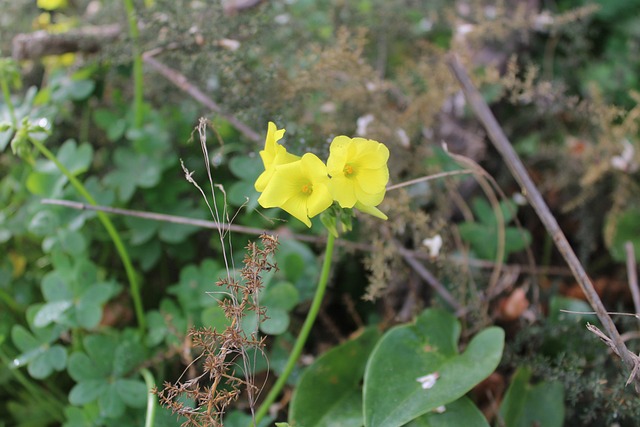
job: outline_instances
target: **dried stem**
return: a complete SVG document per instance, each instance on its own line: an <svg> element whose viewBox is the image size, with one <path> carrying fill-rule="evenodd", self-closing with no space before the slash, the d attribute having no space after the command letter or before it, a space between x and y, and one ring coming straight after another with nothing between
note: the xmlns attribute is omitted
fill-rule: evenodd
<svg viewBox="0 0 640 427"><path fill-rule="evenodd" d="M450 68L461 86L466 98L475 114L485 128L493 144L500 153L512 174L520 186L522 191L536 212L551 236L557 248L571 269L576 279L611 340L613 346L628 368L635 373L637 369L636 356L627 349L611 318L608 314L593 285L558 224L527 172L524 166L488 106L475 86L456 54L451 54L448 58L448 63ZM634 375L636 391L640 392L640 383Z"/></svg>

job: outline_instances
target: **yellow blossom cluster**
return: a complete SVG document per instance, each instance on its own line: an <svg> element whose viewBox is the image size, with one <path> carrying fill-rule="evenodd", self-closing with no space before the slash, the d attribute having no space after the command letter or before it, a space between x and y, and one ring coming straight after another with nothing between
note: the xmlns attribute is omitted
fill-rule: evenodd
<svg viewBox="0 0 640 427"><path fill-rule="evenodd" d="M338 136L331 141L329 157L326 164L313 153L306 153L301 157L288 153L285 147L278 143L285 133L285 129L278 129L274 123L269 122L264 150L260 151L265 170L257 179L255 183L256 190L262 193L258 200L261 206L267 208L277 207L281 208L310 227L311 223L310 219L326 210L335 202L342 208L354 208L382 219L388 219L377 207L384 198L389 176L387 164L389 151L385 145L376 141L357 137Z"/></svg>

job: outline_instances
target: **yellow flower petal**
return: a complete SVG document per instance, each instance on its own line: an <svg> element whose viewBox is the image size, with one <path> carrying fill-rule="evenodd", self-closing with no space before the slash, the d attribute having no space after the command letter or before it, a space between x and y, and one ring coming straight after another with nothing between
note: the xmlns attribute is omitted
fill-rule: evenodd
<svg viewBox="0 0 640 427"><path fill-rule="evenodd" d="M261 206L266 208L273 207L280 207L310 227L311 223L309 219L324 211L334 202L328 187L329 181L325 164L313 153L308 153L298 160L284 164L277 165L267 185L258 200Z"/></svg>
<svg viewBox="0 0 640 427"><path fill-rule="evenodd" d="M265 139L265 148L259 152L265 169L263 173L259 176L254 184L255 189L260 192L264 191L269 181L273 175L276 166L292 162L301 158L287 152L285 147L277 143L284 135L285 129L278 130L276 125L272 122L268 122L268 128L267 135Z"/></svg>
<svg viewBox="0 0 640 427"><path fill-rule="evenodd" d="M327 169L331 178L331 184L330 188L333 196L340 206L344 208L353 208L357 203L369 206L376 206L383 200L389 177L387 162L389 155L387 147L377 141L360 138L351 138L344 136L337 136L332 142L330 148L330 154L327 164Z"/></svg>

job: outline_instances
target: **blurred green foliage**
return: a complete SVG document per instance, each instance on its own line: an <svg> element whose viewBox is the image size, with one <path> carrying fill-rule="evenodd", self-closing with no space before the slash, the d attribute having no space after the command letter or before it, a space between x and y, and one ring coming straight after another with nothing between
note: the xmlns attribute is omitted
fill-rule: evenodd
<svg viewBox="0 0 640 427"><path fill-rule="evenodd" d="M285 141L289 150L327 151L325 136L360 132L364 117L373 117L363 133L390 145L392 183L459 168L440 146L441 142L482 164L505 189L515 187L476 126L444 64L444 53L454 50L468 58L479 85L592 272L610 277L623 275L624 244L631 240L640 258L638 161L639 19L640 1L598 1L599 10L581 14L574 9L594 2L561 0L544 4L552 13L491 2L418 2L409 0L299 1L273 0L247 10L225 11L221 2L180 2L157 0L152 7L136 3L142 51L151 51L231 115L262 135L269 119L288 129ZM198 117L210 112L149 68L145 68L143 123L137 127L131 100L132 64L130 39L105 44L96 55L79 55L70 67L56 57L19 63L9 59L11 36L49 25L99 25L125 21L122 3L77 1L49 14L26 1L5 2L0 20L0 76L10 94L0 102L0 291L0 426L143 426L148 390L140 375L141 368L152 368L157 384L196 374L199 354L187 338L190 328L224 329L230 323L219 303L232 296L215 282L240 268L248 236L235 232L225 235L232 251L225 261L218 233L198 227L133 217L112 217L141 280L146 330L139 334L122 264L95 212L41 203L44 197L86 203L54 163L38 155L29 138L42 142L101 205L211 220L207 206L181 170L180 159L209 196L195 127ZM472 261L519 262L522 250L531 246L541 264L553 264L557 257L546 249L529 209L501 199L502 224L471 178L457 177L423 183L389 193L384 209L391 218L386 224L359 221L344 239L347 248L334 268L335 279L307 352L318 357L308 366L299 366L288 383L295 390L287 419L326 426L326 416L356 427L379 416L423 426L488 425L468 392L495 369L502 352L492 296L480 295L489 276L479 269L466 270L446 257L458 251L456 238L469 245ZM506 425L610 425L634 425L640 406L623 388L625 379L600 343L583 331L588 315L568 315L559 310L590 311L583 302L561 296L562 280L547 277L546 286L529 293L536 322L520 320L502 325L508 331L499 372L508 383L499 413ZM259 144L216 113L211 118L208 145L216 203L228 223L253 229L277 229L283 236L275 260L279 267L266 274L259 300L268 318L259 323L257 313L248 313L241 328L246 332L260 331L269 346L252 360L261 387L264 373L280 374L313 293L319 271L317 245L296 240L295 232L307 231L276 210L261 211L253 183L260 171ZM445 311L421 310L438 302L429 289L423 289L397 249L398 243L418 253L451 293L471 306L460 322ZM427 400L416 378L445 366L453 376L437 380L448 398ZM445 238L442 254L429 259L420 242L438 233ZM156 409L155 426L177 426L182 422L167 409ZM382 283L380 302L373 304L359 300L378 277ZM245 413L230 410L226 426L246 425L252 419ZM499 229L504 228L505 259L496 260ZM623 297L608 301L614 310L634 310ZM474 219L462 220L456 207L467 206ZM309 236L313 240L323 229L316 223ZM444 415L430 412L441 404L447 406ZM437 342L431 358L421 351ZM359 327L363 332L356 338L345 337ZM516 215L527 229L514 226Z"/></svg>

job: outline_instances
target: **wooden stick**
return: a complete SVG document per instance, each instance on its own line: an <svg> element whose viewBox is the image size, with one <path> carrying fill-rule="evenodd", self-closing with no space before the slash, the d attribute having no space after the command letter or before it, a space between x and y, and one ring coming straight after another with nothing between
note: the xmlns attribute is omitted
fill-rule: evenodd
<svg viewBox="0 0 640 427"><path fill-rule="evenodd" d="M621 357L627 367L633 371L636 367L636 356L628 350L622 339L611 318L608 314L593 285L558 224L509 141L488 106L471 80L456 54L450 54L448 58L448 65L461 86L467 100L475 114L485 128L491 140L503 159L531 205L534 209L552 238L557 248L571 269L574 276L597 315L606 333L610 337L617 354ZM634 378L636 391L640 392L640 384L638 378Z"/></svg>

